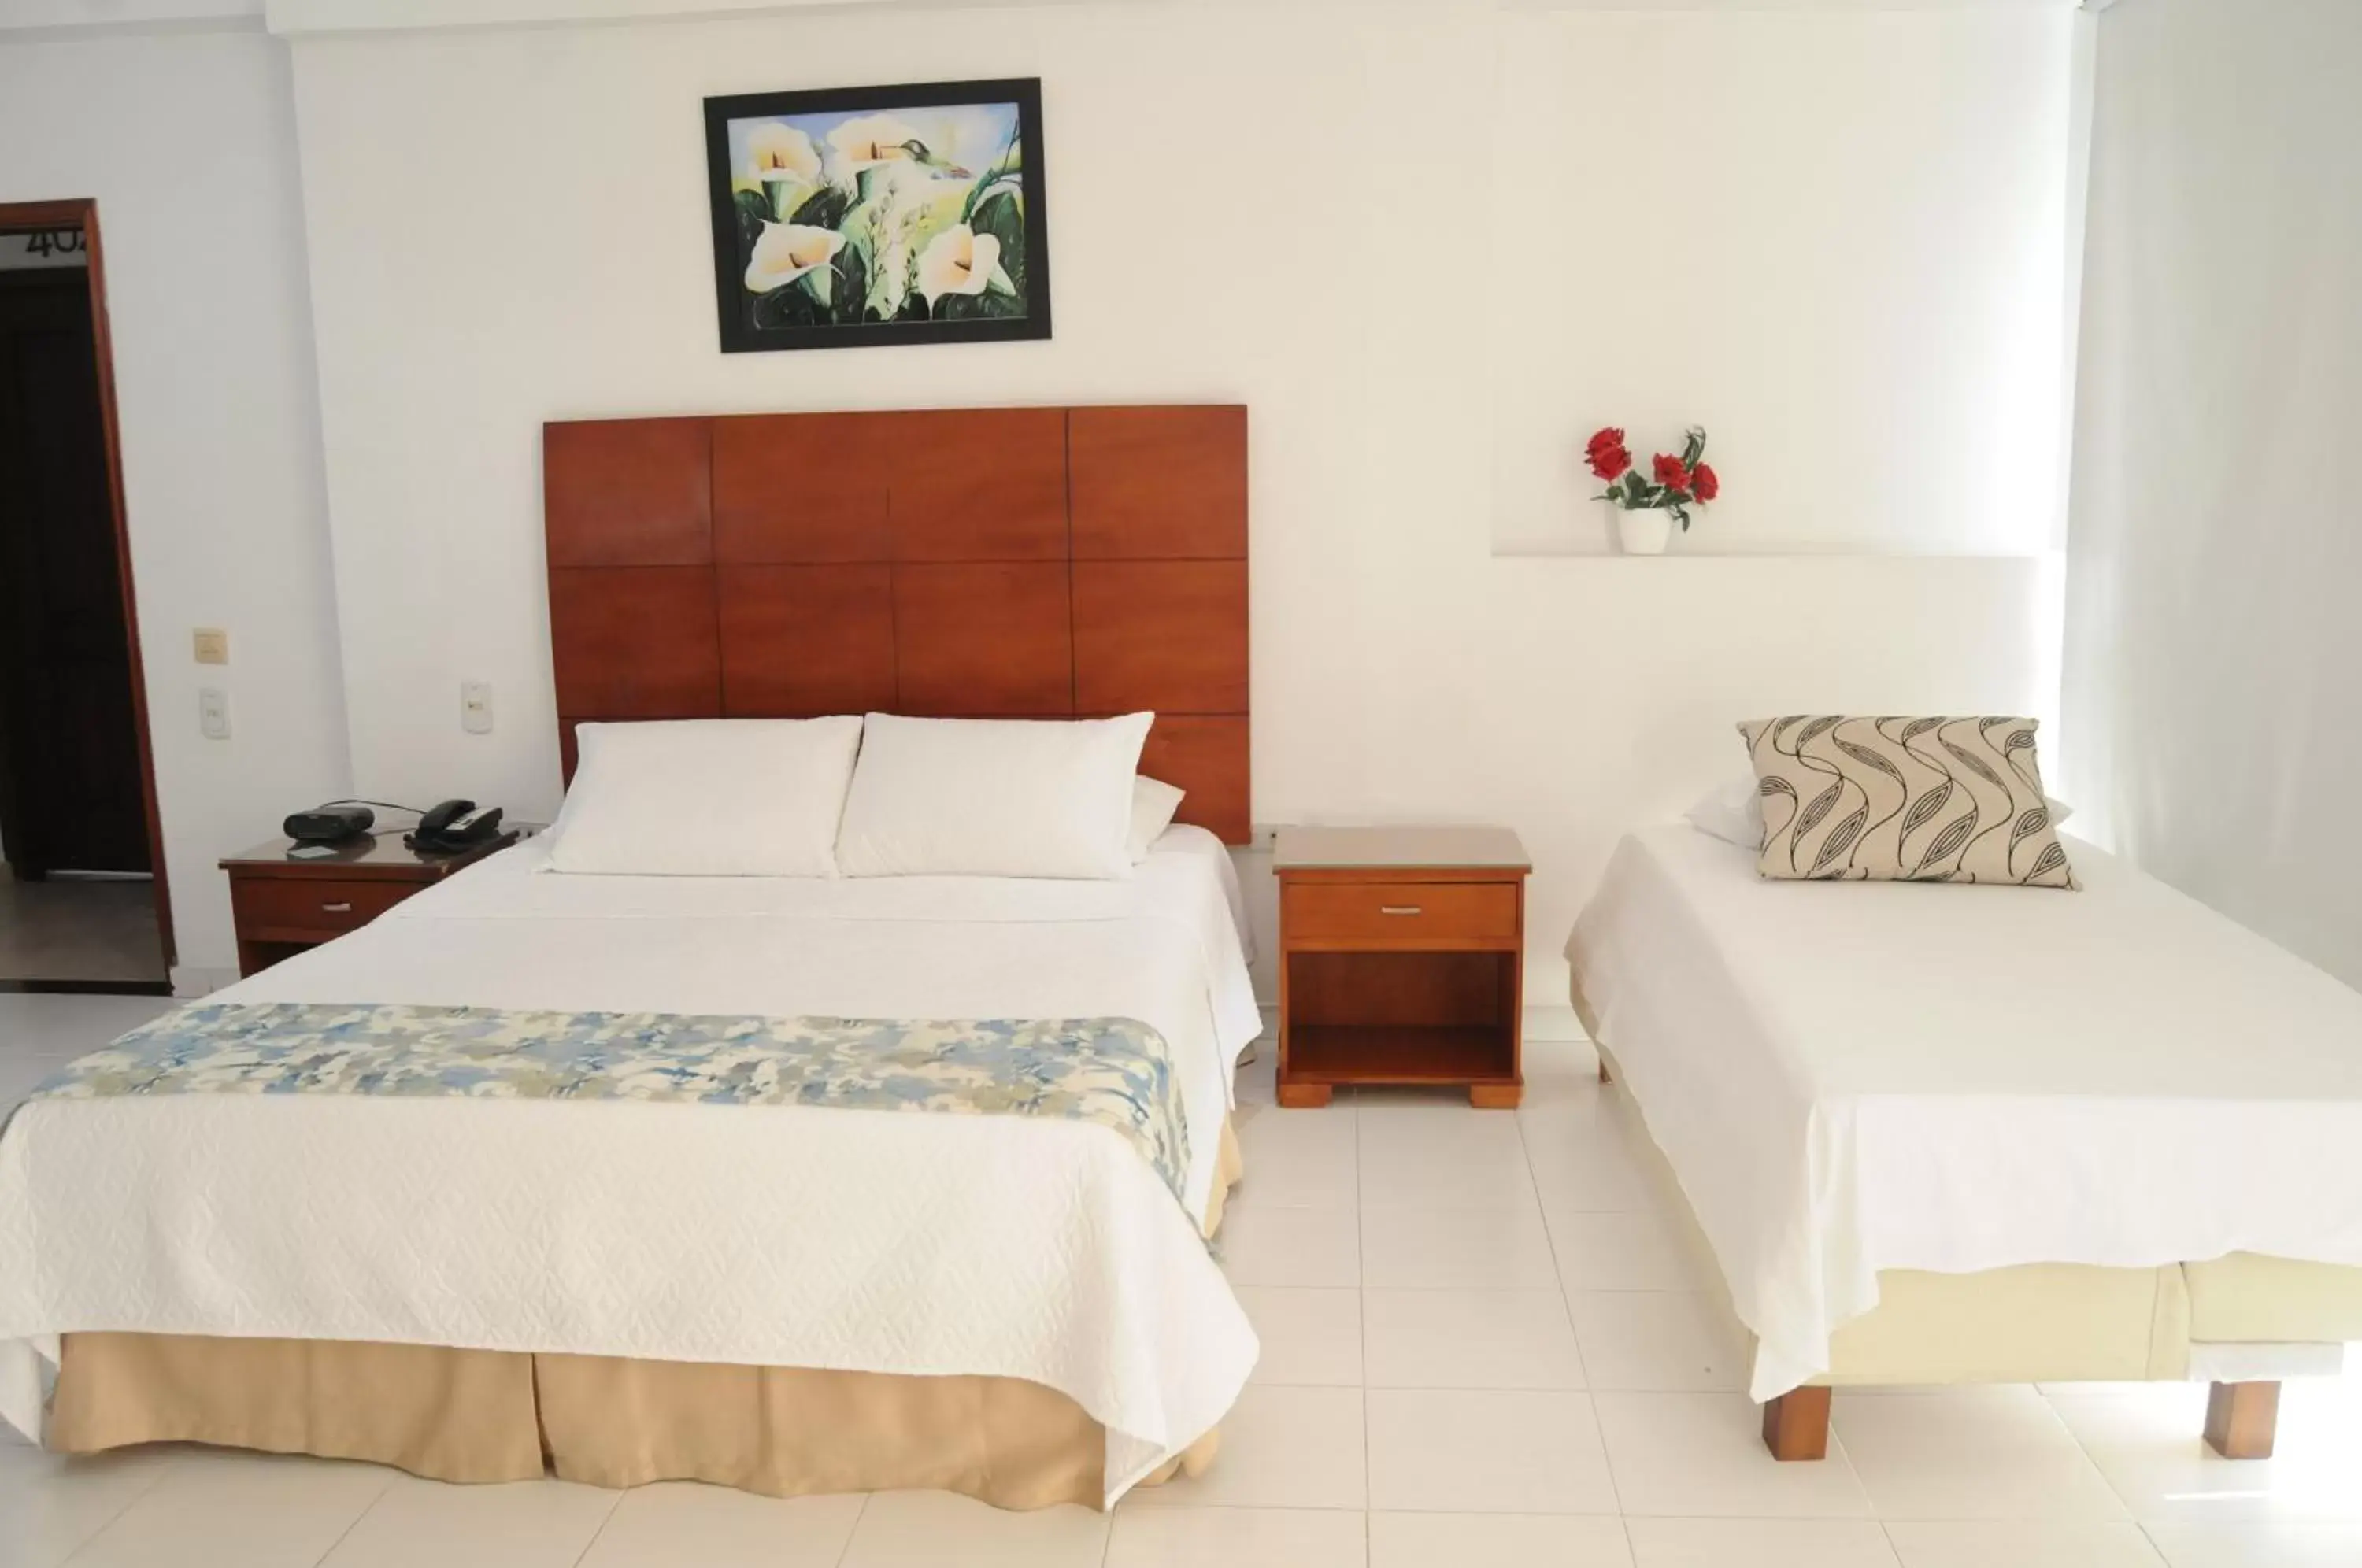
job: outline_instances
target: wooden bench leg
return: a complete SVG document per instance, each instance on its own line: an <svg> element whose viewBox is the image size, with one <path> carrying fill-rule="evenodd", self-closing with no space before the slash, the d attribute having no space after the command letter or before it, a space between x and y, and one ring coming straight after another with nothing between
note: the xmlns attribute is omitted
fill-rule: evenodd
<svg viewBox="0 0 2362 1568"><path fill-rule="evenodd" d="M1805 1386L1796 1388L1763 1405L1762 1429L1763 1440L1774 1458L1781 1461L1818 1461L1827 1458L1831 1391L1827 1386Z"/></svg>
<svg viewBox="0 0 2362 1568"><path fill-rule="evenodd" d="M2224 1458L2235 1460L2267 1459L2274 1451L2277 1412L2280 1385L2276 1381L2232 1383L2215 1382L2211 1386L2204 1431L2205 1442Z"/></svg>

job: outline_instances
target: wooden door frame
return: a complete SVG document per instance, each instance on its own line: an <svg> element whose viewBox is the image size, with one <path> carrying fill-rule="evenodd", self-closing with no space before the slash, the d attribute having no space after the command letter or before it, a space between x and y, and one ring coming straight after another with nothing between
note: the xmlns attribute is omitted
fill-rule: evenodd
<svg viewBox="0 0 2362 1568"><path fill-rule="evenodd" d="M0 204L0 231L76 229L84 243L103 445L116 572L123 610L142 803L151 864L153 900L168 979L177 955L149 728L149 721L127 516L97 202L93 198Z"/></svg>

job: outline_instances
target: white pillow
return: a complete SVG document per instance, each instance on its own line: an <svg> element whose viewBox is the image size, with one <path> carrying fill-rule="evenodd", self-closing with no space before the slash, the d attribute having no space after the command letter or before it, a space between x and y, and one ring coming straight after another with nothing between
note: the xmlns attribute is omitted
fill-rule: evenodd
<svg viewBox="0 0 2362 1568"><path fill-rule="evenodd" d="M1129 836L1137 763L1154 714L1143 712L1098 721L942 720L869 713L838 837L837 862L846 876L956 875L1111 879L1130 873Z"/></svg>
<svg viewBox="0 0 2362 1568"><path fill-rule="evenodd" d="M1685 820L1701 832L1754 852L1760 852L1763 834L1760 799L1756 778L1748 774L1706 793L1685 814ZM2073 808L2046 795L2051 827L2056 827L2070 817Z"/></svg>
<svg viewBox="0 0 2362 1568"><path fill-rule="evenodd" d="M1186 793L1180 789L1145 776L1134 776L1128 841L1129 856L1135 865L1147 859L1155 840L1171 823Z"/></svg>
<svg viewBox="0 0 2362 1568"><path fill-rule="evenodd" d="M858 717L846 715L802 720L695 720L578 724L579 767L550 838L549 869L561 873L824 878L837 875L833 845L864 725Z"/></svg>

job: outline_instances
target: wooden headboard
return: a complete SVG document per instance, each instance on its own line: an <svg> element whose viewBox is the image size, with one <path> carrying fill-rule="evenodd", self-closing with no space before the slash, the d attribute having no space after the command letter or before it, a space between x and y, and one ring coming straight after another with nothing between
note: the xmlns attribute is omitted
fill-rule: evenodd
<svg viewBox="0 0 2362 1568"><path fill-rule="evenodd" d="M688 717L794 717L877 711L930 716L1059 718L1157 711L1141 767L1187 791L1178 816L1238 845L1250 839L1246 409L1227 404L714 416L548 423L544 429L544 484L551 641L564 771L571 778L578 722Z"/></svg>

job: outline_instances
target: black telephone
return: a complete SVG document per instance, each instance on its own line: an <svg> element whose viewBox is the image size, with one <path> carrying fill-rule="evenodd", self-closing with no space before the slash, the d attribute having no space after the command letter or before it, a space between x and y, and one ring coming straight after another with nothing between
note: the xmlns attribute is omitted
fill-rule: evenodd
<svg viewBox="0 0 2362 1568"><path fill-rule="evenodd" d="M404 838L405 846L429 853L459 853L497 838L514 836L513 830L503 836L501 826L503 812L500 807L478 808L472 801L454 799L443 801L424 813L415 829Z"/></svg>

